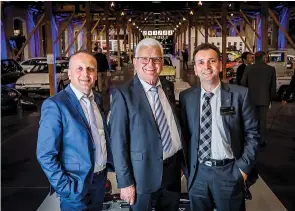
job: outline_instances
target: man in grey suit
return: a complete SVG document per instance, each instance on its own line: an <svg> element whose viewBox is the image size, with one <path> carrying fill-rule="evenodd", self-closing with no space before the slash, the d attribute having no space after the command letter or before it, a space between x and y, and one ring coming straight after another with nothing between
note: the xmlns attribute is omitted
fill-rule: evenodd
<svg viewBox="0 0 295 211"><path fill-rule="evenodd" d="M181 164L184 164L184 156L182 140L182 135L176 114L174 90L174 84L166 80L160 80L159 75L163 68L163 48L159 42L150 38L146 38L138 43L133 61L134 67L137 73L132 80L121 86L113 90L112 99L110 120L111 136L111 144L118 185L121 190L121 198L131 204L133 211L152 211L152 198L156 201L156 210L174 211L178 211L179 207L181 184Z"/></svg>
<svg viewBox="0 0 295 211"><path fill-rule="evenodd" d="M259 137L258 130L258 122L256 116L255 109L250 102L248 95L248 89L244 87L230 84L226 84L220 81L219 74L221 71L220 51L215 45L208 44L202 44L195 49L194 56L195 63L194 68L195 74L200 78L201 86L195 86L180 93L180 101L181 121L186 142L188 142L188 165L189 171L188 184L188 188L191 206L191 210L196 211L213 211L214 203L218 211L241 211L245 210L244 189L244 183L252 170L255 164L256 155Z"/></svg>
<svg viewBox="0 0 295 211"><path fill-rule="evenodd" d="M266 128L267 114L271 101L273 97L276 93L276 73L275 68L266 64L267 58L266 54L260 50L259 52L255 53L255 64L247 66L245 69L244 75L241 81L241 84L249 88L249 94L251 101L255 106L259 118L260 134L261 138L260 145L265 146L267 142L265 138Z"/></svg>

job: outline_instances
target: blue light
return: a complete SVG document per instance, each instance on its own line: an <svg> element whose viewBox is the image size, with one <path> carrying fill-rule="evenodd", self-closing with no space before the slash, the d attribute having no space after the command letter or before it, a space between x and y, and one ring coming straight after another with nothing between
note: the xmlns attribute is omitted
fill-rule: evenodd
<svg viewBox="0 0 295 211"><path fill-rule="evenodd" d="M1 59L7 59L7 54L6 43L7 45L6 41L4 27L4 25L1 20Z"/></svg>
<svg viewBox="0 0 295 211"><path fill-rule="evenodd" d="M280 13L279 19L280 23L284 28L285 29L287 29L288 25L288 8L284 7L284 9L283 7ZM286 47L286 39L282 31L279 28L278 37L278 49L285 49Z"/></svg>
<svg viewBox="0 0 295 211"><path fill-rule="evenodd" d="M261 13L259 13L256 17L257 29L256 29L258 34L260 35L260 39L258 38L256 38L256 52L259 51L263 50L262 49L262 28L261 23L262 25Z"/></svg>

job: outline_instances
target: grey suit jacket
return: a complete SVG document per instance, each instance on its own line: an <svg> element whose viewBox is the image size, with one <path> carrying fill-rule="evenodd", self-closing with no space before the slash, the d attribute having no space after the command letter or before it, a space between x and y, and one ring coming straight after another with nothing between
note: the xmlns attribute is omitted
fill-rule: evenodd
<svg viewBox="0 0 295 211"><path fill-rule="evenodd" d="M243 77L241 81L241 84L249 88L249 95L252 103L257 106L267 106L270 104L271 100L276 94L276 73L275 68L264 63L254 63L256 64L246 66L245 71Z"/></svg>
<svg viewBox="0 0 295 211"><path fill-rule="evenodd" d="M221 107L233 107L235 112L232 114L222 115L222 119L225 132L228 141L229 141L235 160L235 165L248 175L249 175L255 164L257 150L259 141L258 122L253 105L250 103L248 95L248 89L241 86L221 83ZM185 153L188 157L188 168L189 173L188 182L188 189L190 189L197 169L198 161L198 154L200 131L200 99L201 89L199 86L195 86L180 93L180 103L181 123L185 140L188 144L187 149L188 149Z"/></svg>

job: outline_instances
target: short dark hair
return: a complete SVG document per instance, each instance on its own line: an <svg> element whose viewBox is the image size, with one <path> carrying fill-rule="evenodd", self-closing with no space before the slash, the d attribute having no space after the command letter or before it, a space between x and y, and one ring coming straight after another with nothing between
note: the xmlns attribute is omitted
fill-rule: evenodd
<svg viewBox="0 0 295 211"><path fill-rule="evenodd" d="M195 48L193 55L193 59L195 59L195 55L198 54L196 53L202 50L207 50L211 49L215 51L217 53L218 59L219 61L220 59L221 54L219 49L214 45L209 43L203 43L201 44Z"/></svg>
<svg viewBox="0 0 295 211"><path fill-rule="evenodd" d="M241 56L242 59L245 60L247 59L248 54L253 54L249 52L244 52Z"/></svg>
<svg viewBox="0 0 295 211"><path fill-rule="evenodd" d="M262 51L259 51L255 53L255 62L259 62L263 61L266 54L266 53Z"/></svg>

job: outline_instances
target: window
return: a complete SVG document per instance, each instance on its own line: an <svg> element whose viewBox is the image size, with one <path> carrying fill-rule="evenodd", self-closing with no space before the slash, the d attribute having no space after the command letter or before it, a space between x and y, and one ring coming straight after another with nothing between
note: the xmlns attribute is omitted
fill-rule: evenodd
<svg viewBox="0 0 295 211"><path fill-rule="evenodd" d="M24 65L30 65L31 60L26 60L28 61L25 61L21 64Z"/></svg>

